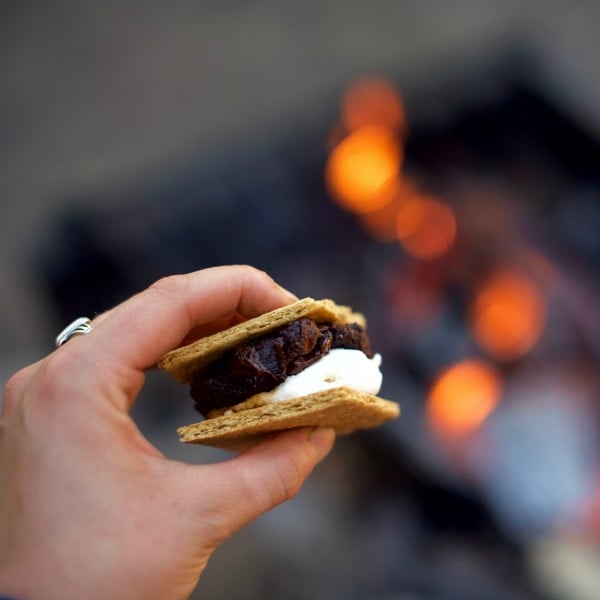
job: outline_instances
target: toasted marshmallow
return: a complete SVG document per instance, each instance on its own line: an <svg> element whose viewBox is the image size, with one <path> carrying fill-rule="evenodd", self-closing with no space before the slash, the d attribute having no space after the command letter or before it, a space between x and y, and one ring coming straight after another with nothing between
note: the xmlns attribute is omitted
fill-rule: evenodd
<svg viewBox="0 0 600 600"><path fill-rule="evenodd" d="M281 384L269 393L270 402L284 401L333 388L346 387L359 391L376 395L380 390L382 382L382 374L380 370L381 356L376 353L370 360L361 350L338 348L332 350L316 362L297 374L290 376Z"/></svg>

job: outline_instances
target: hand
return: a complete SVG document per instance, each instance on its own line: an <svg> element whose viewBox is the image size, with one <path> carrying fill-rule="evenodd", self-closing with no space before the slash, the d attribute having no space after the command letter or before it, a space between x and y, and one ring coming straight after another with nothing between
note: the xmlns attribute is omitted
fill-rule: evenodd
<svg viewBox="0 0 600 600"><path fill-rule="evenodd" d="M163 599L188 598L215 547L252 519L295 495L313 468L332 448L334 435L331 430L297 430L277 435L222 464L190 465L167 459L144 438L128 414L144 381L144 373L165 353L191 337L197 337L289 303L293 298L265 274L249 267L232 265L166 278L94 320L92 333L74 338L47 357L15 374L6 386L0 423L0 592L29 600L60 598Z"/></svg>

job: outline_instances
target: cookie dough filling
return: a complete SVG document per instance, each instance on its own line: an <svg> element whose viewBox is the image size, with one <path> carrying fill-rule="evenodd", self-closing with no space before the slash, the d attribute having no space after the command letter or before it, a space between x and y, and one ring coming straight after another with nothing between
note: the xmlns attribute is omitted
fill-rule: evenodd
<svg viewBox="0 0 600 600"><path fill-rule="evenodd" d="M259 394L270 392L268 401L277 401L333 387L346 386L370 393L377 393L381 384L380 356L372 354L366 332L359 324L320 324L309 318L300 318L269 334L237 345L209 367L196 374L191 385L191 394L195 401L196 408L206 417L215 411L221 412Z"/></svg>

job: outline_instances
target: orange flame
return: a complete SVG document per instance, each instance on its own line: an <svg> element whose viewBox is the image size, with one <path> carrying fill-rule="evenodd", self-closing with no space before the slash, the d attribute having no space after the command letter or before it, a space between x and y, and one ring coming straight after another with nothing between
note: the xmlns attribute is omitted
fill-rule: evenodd
<svg viewBox="0 0 600 600"><path fill-rule="evenodd" d="M406 119L401 96L388 81L376 77L366 77L356 81L348 90L343 100L342 111L343 126L336 129L330 140L337 143L330 154L325 171L325 178L331 196L346 210L359 214L363 225L370 234L383 241L398 240L408 253L422 260L437 258L447 252L453 243L456 235L456 218L450 207L440 200L423 196L401 172L404 151L403 134L406 127ZM335 139L345 131L351 132L340 140Z"/></svg>
<svg viewBox="0 0 600 600"><path fill-rule="evenodd" d="M360 215L362 225L371 236L379 240L389 242L393 241L397 239L396 230L396 220L398 212L402 205L418 195L416 187L407 179L403 177L399 177L393 184L393 193L391 186L390 189L391 200L383 206L376 210Z"/></svg>
<svg viewBox="0 0 600 600"><path fill-rule="evenodd" d="M544 329L546 317L546 302L540 290L528 276L515 270L502 270L492 275L482 286L475 297L470 310L470 324L477 342L487 351L499 360L510 360L518 358L530 350L539 339Z"/></svg>
<svg viewBox="0 0 600 600"><path fill-rule="evenodd" d="M343 100L342 109L342 120L348 130L353 131L368 126L376 126L395 131L402 131L405 127L406 121L404 108L401 96L396 90L393 85L383 78L372 76L359 79L353 83L347 91Z"/></svg>
<svg viewBox="0 0 600 600"><path fill-rule="evenodd" d="M327 163L325 175L328 186L332 195L340 205L348 210L361 214L377 210L390 202L394 191L394 183L398 175L402 159L402 150L396 137L386 130L378 127L366 127L351 133L334 148Z"/></svg>
<svg viewBox="0 0 600 600"><path fill-rule="evenodd" d="M396 234L398 239L407 252L421 259L430 259L438 257L447 252L453 243L456 235L456 220L453 212L448 205L437 199L415 196L399 207L396 216Z"/></svg>
<svg viewBox="0 0 600 600"><path fill-rule="evenodd" d="M465 436L479 428L499 402L503 388L501 376L491 365L479 360L471 359L452 366L439 374L432 387L427 400L427 414L433 429L442 434L453 438Z"/></svg>

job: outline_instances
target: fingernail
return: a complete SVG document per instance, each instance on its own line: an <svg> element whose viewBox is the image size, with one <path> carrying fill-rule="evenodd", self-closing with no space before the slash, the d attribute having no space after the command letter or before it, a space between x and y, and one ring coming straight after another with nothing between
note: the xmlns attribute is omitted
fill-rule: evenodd
<svg viewBox="0 0 600 600"><path fill-rule="evenodd" d="M309 433L309 441L316 450L321 460L329 453L333 446L335 439L335 431L331 428L320 427L314 430Z"/></svg>

